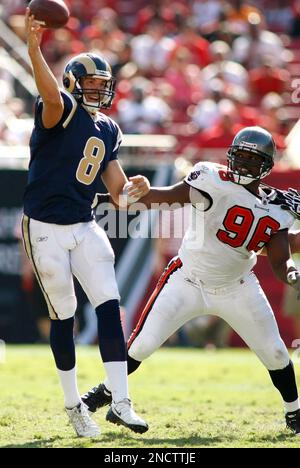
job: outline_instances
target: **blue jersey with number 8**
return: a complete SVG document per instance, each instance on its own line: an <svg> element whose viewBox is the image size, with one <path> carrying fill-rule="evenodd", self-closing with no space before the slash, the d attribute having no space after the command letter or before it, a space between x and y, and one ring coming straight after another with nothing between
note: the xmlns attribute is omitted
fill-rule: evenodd
<svg viewBox="0 0 300 468"><path fill-rule="evenodd" d="M29 169L28 184L25 191L24 200L24 213L29 217L44 222L65 225L91 221L93 217L91 206L96 192L100 192L101 182L101 175L107 167L110 161L117 159L118 151L121 142L122 134L117 124L113 120L99 112L95 119L68 93L62 90L61 94L64 101L64 113L59 123L51 129L47 129L43 126L42 119L43 101L38 97L35 112L35 123L30 142L31 155Z"/></svg>

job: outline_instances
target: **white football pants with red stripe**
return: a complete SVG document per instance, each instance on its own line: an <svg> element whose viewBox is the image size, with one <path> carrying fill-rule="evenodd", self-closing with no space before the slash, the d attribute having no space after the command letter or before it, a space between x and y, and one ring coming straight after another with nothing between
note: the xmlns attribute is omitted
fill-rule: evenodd
<svg viewBox="0 0 300 468"><path fill-rule="evenodd" d="M144 310L136 327L128 341L129 355L137 361L142 361L148 357L157 349L174 333L188 321L202 315L215 315L226 321L255 353L268 370L284 369L289 363L289 357L287 349L280 336L277 324L271 307L254 273L248 273L244 278L229 285L225 288L207 289L203 284L192 282L184 270L181 260L178 258L171 261L158 283Z"/></svg>

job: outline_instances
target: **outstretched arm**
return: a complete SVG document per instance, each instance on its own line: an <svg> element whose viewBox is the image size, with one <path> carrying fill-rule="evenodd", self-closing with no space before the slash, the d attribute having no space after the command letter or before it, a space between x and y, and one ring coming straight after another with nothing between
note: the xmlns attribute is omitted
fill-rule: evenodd
<svg viewBox="0 0 300 468"><path fill-rule="evenodd" d="M102 179L110 193L108 194L96 194L92 208L96 207L103 202L110 202L116 207L126 208L130 203L130 198L133 200L139 200L149 192L150 184L148 180L145 176L139 175L132 177L128 180L118 160L114 160L109 163L107 168L102 175ZM125 185L130 183L130 187L124 192Z"/></svg>
<svg viewBox="0 0 300 468"><path fill-rule="evenodd" d="M139 204L144 204L146 209L150 209L152 205L165 204L170 206L176 204L183 205L190 202L190 188L185 182L181 182L175 185L164 187L151 187L149 193L143 197L139 200ZM97 193L93 204L93 208L95 208L102 203L111 203L118 209L119 205L116 201L116 197L112 197L110 193L104 194Z"/></svg>
<svg viewBox="0 0 300 468"><path fill-rule="evenodd" d="M151 187L149 193L138 202L143 204L150 209L151 205L164 204L170 205L177 204L183 205L190 202L190 187L184 182L180 182L175 185L164 187Z"/></svg>
<svg viewBox="0 0 300 468"><path fill-rule="evenodd" d="M50 69L43 56L40 47L42 36L42 27L35 21L34 16L30 15L30 10L28 7L26 11L25 24L29 57L31 60L35 80L38 91L43 100L42 122L45 128L52 128L59 122L63 114L64 108L64 104L62 99L57 81Z"/></svg>

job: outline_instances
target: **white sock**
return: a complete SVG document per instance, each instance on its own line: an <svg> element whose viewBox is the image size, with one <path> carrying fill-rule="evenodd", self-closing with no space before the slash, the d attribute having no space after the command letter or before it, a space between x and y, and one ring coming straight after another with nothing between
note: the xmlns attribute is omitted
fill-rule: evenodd
<svg viewBox="0 0 300 468"><path fill-rule="evenodd" d="M108 377L106 377L103 383L104 383L105 386L107 390L111 392L111 388L110 383Z"/></svg>
<svg viewBox="0 0 300 468"><path fill-rule="evenodd" d="M289 402L284 402L284 405L285 413L292 412L294 412L300 409L299 398L293 402L287 403Z"/></svg>
<svg viewBox="0 0 300 468"><path fill-rule="evenodd" d="M106 371L107 377L105 381L105 386L109 380L108 388L112 393L112 398L114 402L118 402L126 398L129 399L128 383L127 368L127 361L120 362L105 362L104 365Z"/></svg>
<svg viewBox="0 0 300 468"><path fill-rule="evenodd" d="M68 371L64 371L57 369L58 374L60 379L61 385L63 389L65 401L65 406L67 409L71 409L78 405L82 401L78 390L77 383L76 366L72 370Z"/></svg>

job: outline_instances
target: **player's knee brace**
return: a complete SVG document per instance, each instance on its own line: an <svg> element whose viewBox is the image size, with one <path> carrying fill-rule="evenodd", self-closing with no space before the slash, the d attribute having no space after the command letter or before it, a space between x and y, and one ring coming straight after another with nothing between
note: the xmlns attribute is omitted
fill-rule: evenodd
<svg viewBox="0 0 300 468"><path fill-rule="evenodd" d="M98 321L98 325L99 347L103 362L109 362L126 361L126 349L122 326L121 322L119 302L118 300L111 300L95 308Z"/></svg>
<svg viewBox="0 0 300 468"><path fill-rule="evenodd" d="M131 345L128 351L129 356L133 358L134 360L138 361L142 361L150 356L159 346L157 340L154 336L148 334L147 336L142 335L138 335Z"/></svg>
<svg viewBox="0 0 300 468"><path fill-rule="evenodd" d="M50 341L51 348L53 353L57 368L63 371L68 371L74 368L76 363L75 352L75 348L73 335L74 323L74 317L66 320L51 320Z"/></svg>

